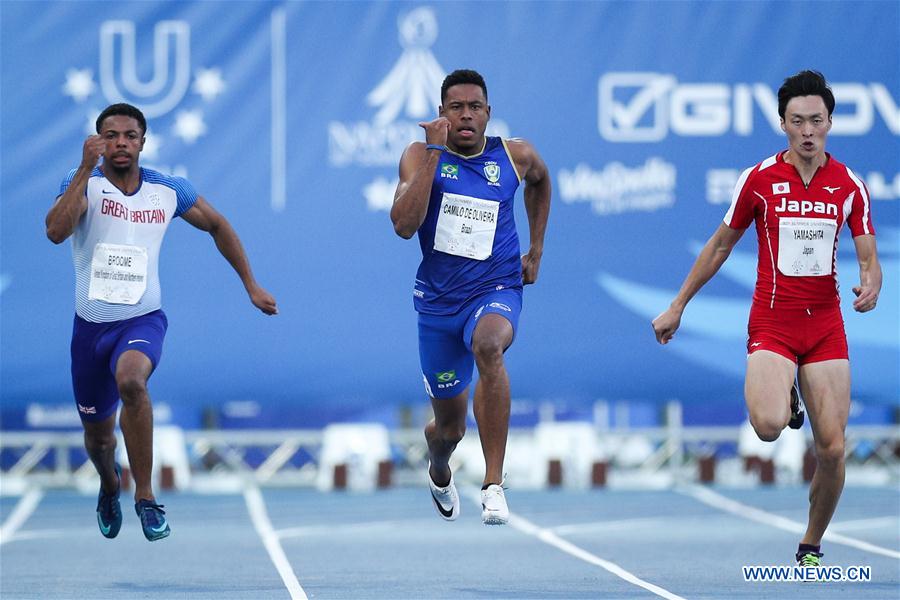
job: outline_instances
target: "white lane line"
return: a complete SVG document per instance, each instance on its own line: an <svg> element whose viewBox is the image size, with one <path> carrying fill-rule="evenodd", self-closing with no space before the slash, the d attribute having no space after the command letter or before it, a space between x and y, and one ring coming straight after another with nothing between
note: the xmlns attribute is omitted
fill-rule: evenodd
<svg viewBox="0 0 900 600"><path fill-rule="evenodd" d="M805 525L751 506L736 501L721 495L709 489L697 486L685 486L675 489L680 493L684 494L712 507L735 515L750 520L787 531L803 535L807 529ZM831 542L856 548L865 551L893 558L900 559L900 552L826 530L823 539Z"/></svg>
<svg viewBox="0 0 900 600"><path fill-rule="evenodd" d="M243 495L255 530L262 540L271 559L289 592L292 600L309 600L300 584L283 550L269 518L261 492L255 487L251 487L244 490Z"/></svg>
<svg viewBox="0 0 900 600"><path fill-rule="evenodd" d="M601 568L633 585L640 587L668 600L685 600L684 598L656 585L643 580L614 563L599 557L561 538L550 529L542 528L524 518L510 513L509 525L514 528L583 561ZM480 492L476 490L469 490L468 494L480 507L481 503Z"/></svg>
<svg viewBox="0 0 900 600"><path fill-rule="evenodd" d="M631 530L636 527L659 527L664 525L665 520L657 518L634 518L632 519L597 521L564 525L551 528L549 529L559 535L566 535L598 532L602 531Z"/></svg>
<svg viewBox="0 0 900 600"><path fill-rule="evenodd" d="M383 532L392 532L401 527L412 527L427 526L433 523L433 519L419 519L417 520L391 520L325 525L301 526L275 530L275 534L281 539L298 537L317 536L353 535Z"/></svg>
<svg viewBox="0 0 900 600"><path fill-rule="evenodd" d="M42 490L38 489L30 489L18 502L9 516L0 528L0 545L14 539L15 532L23 525L37 507L44 495Z"/></svg>
<svg viewBox="0 0 900 600"><path fill-rule="evenodd" d="M850 530L856 530L875 529L892 526L896 529L900 521L900 517L896 516L888 516L884 517L851 520L832 522L829 526L830 529L843 531Z"/></svg>

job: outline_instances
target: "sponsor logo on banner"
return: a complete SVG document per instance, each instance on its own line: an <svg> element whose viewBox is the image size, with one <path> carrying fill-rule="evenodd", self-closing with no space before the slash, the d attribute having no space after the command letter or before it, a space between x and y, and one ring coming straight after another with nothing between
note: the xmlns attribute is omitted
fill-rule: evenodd
<svg viewBox="0 0 900 600"><path fill-rule="evenodd" d="M153 125L147 133L142 156L148 167L179 176L187 177L187 169L182 165L166 165L161 162L162 151L180 145L191 146L208 131L203 110L227 88L219 68L191 68L190 25L184 20L161 20L153 26L152 41L143 40L142 49L151 44L153 69L149 82L139 79L136 61L138 42L135 22L127 20L107 20L99 26L99 85L94 81L94 69L72 66L67 69L62 93L85 108L85 134L94 134L96 117L106 105L124 101L138 106ZM189 92L200 98L199 103Z"/></svg>
<svg viewBox="0 0 900 600"><path fill-rule="evenodd" d="M440 88L446 73L431 50L438 38L439 28L437 13L432 7L418 7L401 16L398 23L399 37L403 52L393 67L361 101L375 112L368 121L332 121L328 123L328 160L331 167L369 167L378 169L378 174L361 190L370 211L389 211L393 203L393 196L399 179L394 175L401 155L409 143L424 139L422 130L418 122L435 118L441 101ZM509 137L509 130L506 123L498 119L491 119L487 134Z"/></svg>
<svg viewBox="0 0 900 600"><path fill-rule="evenodd" d="M764 83L682 83L672 74L645 72L612 72L601 75L598 84L598 127L601 137L612 142L659 142L671 133L680 136L705 136L712 137L730 135L748 136L754 133L756 115L762 113L772 133L782 136L778 111L777 91ZM879 122L895 136L900 136L900 110L888 87L882 83L853 83L831 83L837 105L833 118L832 135L861 136L872 130Z"/></svg>
<svg viewBox="0 0 900 600"><path fill-rule="evenodd" d="M642 166L628 167L618 162L610 163L598 171L583 163L571 170L563 169L558 172L559 195L562 201L567 204L590 202L593 211L599 215L606 215L633 212L651 212L671 207L675 203L676 167L659 157L651 157Z"/></svg>
<svg viewBox="0 0 900 600"><path fill-rule="evenodd" d="M741 171L734 169L708 169L706 175L706 198L708 203L716 205L719 204L728 204L731 202L735 187L740 177Z"/></svg>

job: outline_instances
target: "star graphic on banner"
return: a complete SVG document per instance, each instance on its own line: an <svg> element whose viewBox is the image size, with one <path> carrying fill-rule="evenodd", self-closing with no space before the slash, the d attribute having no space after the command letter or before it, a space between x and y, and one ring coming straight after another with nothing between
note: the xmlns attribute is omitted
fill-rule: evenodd
<svg viewBox="0 0 900 600"><path fill-rule="evenodd" d="M77 102L82 102L92 94L95 88L95 84L93 80L91 69L69 69L66 73L66 82L63 88L65 94L70 96Z"/></svg>
<svg viewBox="0 0 900 600"><path fill-rule="evenodd" d="M206 133L206 126L203 120L203 112L199 110L187 110L179 111L176 117L176 121L174 125L174 134L182 139L189 144L193 144L198 138Z"/></svg>
<svg viewBox="0 0 900 600"><path fill-rule="evenodd" d="M394 197L394 193L399 182L396 177L392 182L380 176L364 187L363 192L366 199L367 207L370 211L389 211L393 205Z"/></svg>
<svg viewBox="0 0 900 600"><path fill-rule="evenodd" d="M163 137L149 132L145 136L145 143L141 154L142 158L152 161L158 160L160 147L163 145Z"/></svg>
<svg viewBox="0 0 900 600"><path fill-rule="evenodd" d="M201 96L205 102L209 102L216 99L215 98L225 90L226 86L223 80L219 69L198 69L196 73L192 89L193 92Z"/></svg>

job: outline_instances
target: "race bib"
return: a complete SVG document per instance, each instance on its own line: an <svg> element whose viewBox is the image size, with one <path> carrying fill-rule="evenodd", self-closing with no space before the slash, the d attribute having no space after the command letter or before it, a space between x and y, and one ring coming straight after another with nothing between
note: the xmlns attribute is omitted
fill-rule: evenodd
<svg viewBox="0 0 900 600"><path fill-rule="evenodd" d="M107 303L133 305L139 301L146 290L148 258L146 248L134 246L98 243L94 249L91 267L91 274L88 298L92 300L101 300Z"/></svg>
<svg viewBox="0 0 900 600"><path fill-rule="evenodd" d="M499 209L499 202L444 192L436 227L434 242L434 250L454 255L477 260L485 260L491 256Z"/></svg>
<svg viewBox="0 0 900 600"><path fill-rule="evenodd" d="M779 222L778 259L778 270L786 276L827 276L832 274L834 245L836 233L836 222L830 219L808 218L788 218L782 217Z"/></svg>

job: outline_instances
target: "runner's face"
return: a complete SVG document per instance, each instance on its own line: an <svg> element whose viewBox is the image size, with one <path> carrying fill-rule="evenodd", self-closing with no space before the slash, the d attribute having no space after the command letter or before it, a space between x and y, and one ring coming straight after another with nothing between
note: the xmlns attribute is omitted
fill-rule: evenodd
<svg viewBox="0 0 900 600"><path fill-rule="evenodd" d="M113 115L104 119L101 125L100 135L106 144L103 155L104 165L108 165L118 171L126 171L136 165L144 143L144 137L139 122L132 117L121 115Z"/></svg>
<svg viewBox="0 0 900 600"><path fill-rule="evenodd" d="M484 135L490 116L490 107L487 103L483 90L478 84L457 84L448 88L440 110L440 115L450 120L450 127L448 137L448 146L453 150L463 154L470 154L481 151L484 144Z"/></svg>
<svg viewBox="0 0 900 600"><path fill-rule="evenodd" d="M787 135L791 152L804 159L808 160L824 155L826 136L830 130L832 121L821 95L793 97L786 106L785 116L781 121L781 126Z"/></svg>

